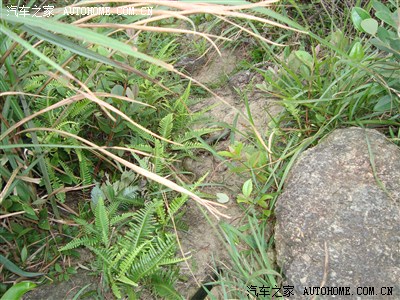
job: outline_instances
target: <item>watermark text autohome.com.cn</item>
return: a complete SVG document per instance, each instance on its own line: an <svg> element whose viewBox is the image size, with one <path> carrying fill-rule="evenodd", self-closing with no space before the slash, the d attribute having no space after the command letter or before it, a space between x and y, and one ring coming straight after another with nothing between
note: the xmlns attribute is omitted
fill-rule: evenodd
<svg viewBox="0 0 400 300"><path fill-rule="evenodd" d="M108 7L64 7L64 15L109 15L113 14L120 15L152 15L152 11L153 7L139 7L123 6L114 8Z"/></svg>
<svg viewBox="0 0 400 300"><path fill-rule="evenodd" d="M101 16L102 15L134 15L151 16L153 13L153 7L150 6L140 7L120 6L122 7L66 7L62 9L64 15L73 15L80 16L97 15ZM7 16L12 15L19 17L39 17L39 18L52 16L54 11L55 7L51 5L45 5L41 7L33 6L32 7L23 5L21 6L7 6Z"/></svg>

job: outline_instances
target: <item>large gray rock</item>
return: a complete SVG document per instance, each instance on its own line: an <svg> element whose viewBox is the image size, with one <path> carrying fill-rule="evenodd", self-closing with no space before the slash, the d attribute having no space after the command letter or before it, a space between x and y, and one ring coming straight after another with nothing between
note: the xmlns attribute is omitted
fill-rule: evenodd
<svg viewBox="0 0 400 300"><path fill-rule="evenodd" d="M284 285L295 286L290 299L310 299L314 296L309 288L324 286L319 292L348 293L348 296L336 296L335 299L400 299L400 150L377 131L358 128L336 130L318 145L302 154L289 174L284 191L277 201L276 210L277 221L275 238L278 262L286 279ZM376 296L356 295L360 293L369 293L373 291ZM334 297L320 294L319 299L330 299ZM383 296L382 294L391 292L392 296Z"/></svg>

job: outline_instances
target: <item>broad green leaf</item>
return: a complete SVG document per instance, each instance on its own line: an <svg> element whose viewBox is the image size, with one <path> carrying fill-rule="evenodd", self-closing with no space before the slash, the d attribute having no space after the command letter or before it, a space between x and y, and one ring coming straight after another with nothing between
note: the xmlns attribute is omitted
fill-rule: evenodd
<svg viewBox="0 0 400 300"><path fill-rule="evenodd" d="M350 51L350 55L349 53L350 58L357 60L361 60L363 59L365 54L364 51L362 44L360 42L356 42L353 46L351 50Z"/></svg>
<svg viewBox="0 0 400 300"><path fill-rule="evenodd" d="M398 27L397 26L394 17L393 19L394 14L393 16L389 11L389 13L383 12L378 12L374 15L378 18L390 26L394 28Z"/></svg>
<svg viewBox="0 0 400 300"><path fill-rule="evenodd" d="M123 96L124 92L124 87L120 85L119 86L118 84L114 86L111 91L111 94L121 96Z"/></svg>
<svg viewBox="0 0 400 300"><path fill-rule="evenodd" d="M378 23L375 19L369 18L370 19L366 19L361 22L361 26L363 30L367 33L371 35L375 35L377 33L378 29Z"/></svg>
<svg viewBox="0 0 400 300"><path fill-rule="evenodd" d="M34 289L36 286L36 284L31 282L20 282L10 287L6 292L1 298L0 300L17 300L21 299L24 294L30 290Z"/></svg>
<svg viewBox="0 0 400 300"><path fill-rule="evenodd" d="M296 57L303 63L311 70L313 69L314 61L312 55L305 51L299 50L295 52Z"/></svg>
<svg viewBox="0 0 400 300"><path fill-rule="evenodd" d="M361 32L364 32L363 27L362 29L361 23L363 20L371 18L368 12L363 9L359 7L354 7L351 12L351 18L356 29Z"/></svg>
<svg viewBox="0 0 400 300"><path fill-rule="evenodd" d="M386 29L382 27L379 27L376 35L382 42L389 43L389 41L391 37L391 32L390 32Z"/></svg>
<svg viewBox="0 0 400 300"><path fill-rule="evenodd" d="M250 179L249 179L243 184L242 191L242 192L245 197L249 197L251 195L253 188L252 180Z"/></svg>
<svg viewBox="0 0 400 300"><path fill-rule="evenodd" d="M386 14L390 13L390 12L389 8L385 5L383 4L379 1L374 0L373 2L372 0L373 6L373 7L376 11L378 13L386 13ZM376 13L375 15L377 15Z"/></svg>
<svg viewBox="0 0 400 300"><path fill-rule="evenodd" d="M100 198L105 198L103 191L100 188L98 184L96 184L96 185L92 190L90 193L90 199L91 199L94 206L96 206L96 205Z"/></svg>
<svg viewBox="0 0 400 300"><path fill-rule="evenodd" d="M27 215L31 218L35 219L36 220L38 219L35 212L32 207L26 204L23 204L22 206L26 214Z"/></svg>

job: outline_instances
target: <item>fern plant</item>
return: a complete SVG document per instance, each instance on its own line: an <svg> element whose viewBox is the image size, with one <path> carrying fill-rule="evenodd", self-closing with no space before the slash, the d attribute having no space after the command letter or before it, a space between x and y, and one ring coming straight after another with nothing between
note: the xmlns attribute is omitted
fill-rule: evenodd
<svg viewBox="0 0 400 300"><path fill-rule="evenodd" d="M84 246L96 255L96 260L93 267L103 273L103 285L110 287L114 295L119 299L127 295L134 299L138 297L143 290L149 288L160 297L171 299L183 299L174 288L178 273L175 265L184 259L175 257L176 247L175 238L173 234L165 232L159 221L158 213L163 210L163 202L158 200L149 201L144 207L136 211L126 211L128 202L139 201L140 196L139 187L133 184L134 179L126 172L120 181L113 184L108 182L101 187L96 186L92 191L91 209L94 215L94 223L90 223L83 219L76 218L76 222L81 225L84 233L82 237L74 239L59 250L65 251Z"/></svg>

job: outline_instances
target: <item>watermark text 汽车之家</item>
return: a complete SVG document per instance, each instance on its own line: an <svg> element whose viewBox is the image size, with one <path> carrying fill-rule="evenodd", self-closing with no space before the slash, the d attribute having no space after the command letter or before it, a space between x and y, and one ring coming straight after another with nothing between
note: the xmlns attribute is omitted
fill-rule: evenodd
<svg viewBox="0 0 400 300"><path fill-rule="evenodd" d="M27 17L29 16L41 18L42 17L49 17L53 14L54 6L50 5L45 5L41 7L36 6L36 5L32 6L28 6L22 5L23 6L10 5L12 6L7 6L7 16L12 15L13 15L17 17Z"/></svg>

